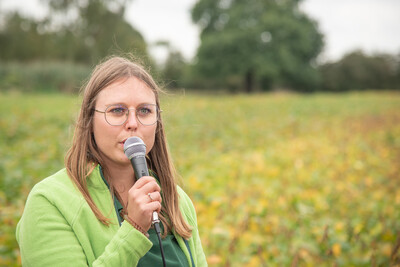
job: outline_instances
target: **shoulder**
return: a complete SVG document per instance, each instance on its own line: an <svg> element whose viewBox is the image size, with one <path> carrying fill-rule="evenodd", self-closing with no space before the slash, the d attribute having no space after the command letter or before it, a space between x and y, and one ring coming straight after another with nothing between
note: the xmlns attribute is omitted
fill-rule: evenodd
<svg viewBox="0 0 400 267"><path fill-rule="evenodd" d="M186 207L186 205L193 206L193 204L190 198L183 189L179 186L177 186L177 190L179 197L180 203L181 205L185 205Z"/></svg>
<svg viewBox="0 0 400 267"><path fill-rule="evenodd" d="M74 216L85 201L82 194L79 191L68 176L66 169L62 169L56 173L44 179L35 185L30 192L26 203L25 210L36 209L40 208L44 213L47 210L53 210L55 208L65 216Z"/></svg>
<svg viewBox="0 0 400 267"><path fill-rule="evenodd" d="M58 198L67 195L75 195L78 193L78 189L75 186L72 181L69 177L65 168L44 179L35 185L31 190L30 195L37 195L37 194L45 196L50 199L53 198Z"/></svg>
<svg viewBox="0 0 400 267"><path fill-rule="evenodd" d="M190 198L183 189L179 186L177 186L177 190L179 197L179 204L182 214L186 219L190 225L195 226L197 225L197 218L195 208Z"/></svg>

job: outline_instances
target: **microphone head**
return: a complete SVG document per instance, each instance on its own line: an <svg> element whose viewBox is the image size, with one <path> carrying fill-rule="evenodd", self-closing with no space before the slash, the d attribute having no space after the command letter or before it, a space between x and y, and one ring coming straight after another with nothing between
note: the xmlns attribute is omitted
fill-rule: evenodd
<svg viewBox="0 0 400 267"><path fill-rule="evenodd" d="M130 159L139 156L145 157L146 153L146 146L142 139L141 139L138 137L131 137L127 139L124 144L124 152L126 156Z"/></svg>

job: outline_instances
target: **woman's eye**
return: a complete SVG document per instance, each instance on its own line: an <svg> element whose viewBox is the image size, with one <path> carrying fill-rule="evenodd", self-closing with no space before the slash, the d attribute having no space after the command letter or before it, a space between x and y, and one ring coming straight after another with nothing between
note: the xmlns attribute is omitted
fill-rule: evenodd
<svg viewBox="0 0 400 267"><path fill-rule="evenodd" d="M151 109L144 107L142 107L138 109L138 114L141 115L147 115L151 113Z"/></svg>
<svg viewBox="0 0 400 267"><path fill-rule="evenodd" d="M109 114L110 113L114 115L121 115L125 114L126 110L126 108L120 107L114 107L116 108L112 108L109 110Z"/></svg>

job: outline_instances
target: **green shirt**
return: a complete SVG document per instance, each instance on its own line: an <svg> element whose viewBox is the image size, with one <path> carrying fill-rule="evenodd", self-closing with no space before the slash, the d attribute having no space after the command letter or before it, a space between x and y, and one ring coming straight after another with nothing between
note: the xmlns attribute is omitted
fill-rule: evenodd
<svg viewBox="0 0 400 267"><path fill-rule="evenodd" d="M87 202L63 169L35 185L28 197L23 214L17 226L16 237L20 247L22 264L26 266L137 266L139 261L153 246L152 242L126 221L119 225L111 195L100 174L99 165L94 170L87 179L87 187L94 203L105 216L111 220L110 226L103 225L96 217ZM196 214L192 203L187 195L181 188L177 187L179 198L179 205L183 216L192 228L192 237L187 241L194 263L196 267L207 266L198 231ZM190 266L192 266L190 254L182 237L174 235Z"/></svg>
<svg viewBox="0 0 400 267"><path fill-rule="evenodd" d="M169 267L179 266L184 267L188 267L189 264L184 253L180 247L175 237L172 233L168 233L165 239L162 239L162 243L166 264ZM156 232L152 227L148 232L150 241L154 244L149 251L139 260L138 266L162 266L162 260L159 242ZM123 220L120 215L122 210L123 210L123 206L120 202L117 197L113 196L114 204L116 214L120 225L122 224ZM100 173L102 178L104 182L109 189L109 186L103 175L102 170L100 166ZM162 233L164 229L161 222ZM157 180L158 182L158 178L153 175Z"/></svg>

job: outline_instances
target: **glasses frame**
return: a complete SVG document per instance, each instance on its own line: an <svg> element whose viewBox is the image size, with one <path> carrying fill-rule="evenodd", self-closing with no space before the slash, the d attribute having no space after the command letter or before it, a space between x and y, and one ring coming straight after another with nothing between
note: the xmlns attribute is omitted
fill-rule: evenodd
<svg viewBox="0 0 400 267"><path fill-rule="evenodd" d="M104 118L107 123L112 126L120 126L126 123L126 120L127 122L131 110L134 110L135 112L135 116L138 122L143 125L146 126L150 126L155 124L159 121L160 117L160 113L164 110L162 110L155 104L143 104L139 105L139 107L144 106L155 106L157 115L156 113L157 118L155 122L151 124L146 124L142 123L140 119L138 117L137 108L132 108L130 109L125 106L127 105L119 104L112 104L108 106L107 106L105 110L103 111L95 109L93 109L97 112L102 113L104 114ZM111 124L107 119L106 113L109 108L117 105L118 105L126 107L128 111L126 114L126 118L125 119L121 124Z"/></svg>

